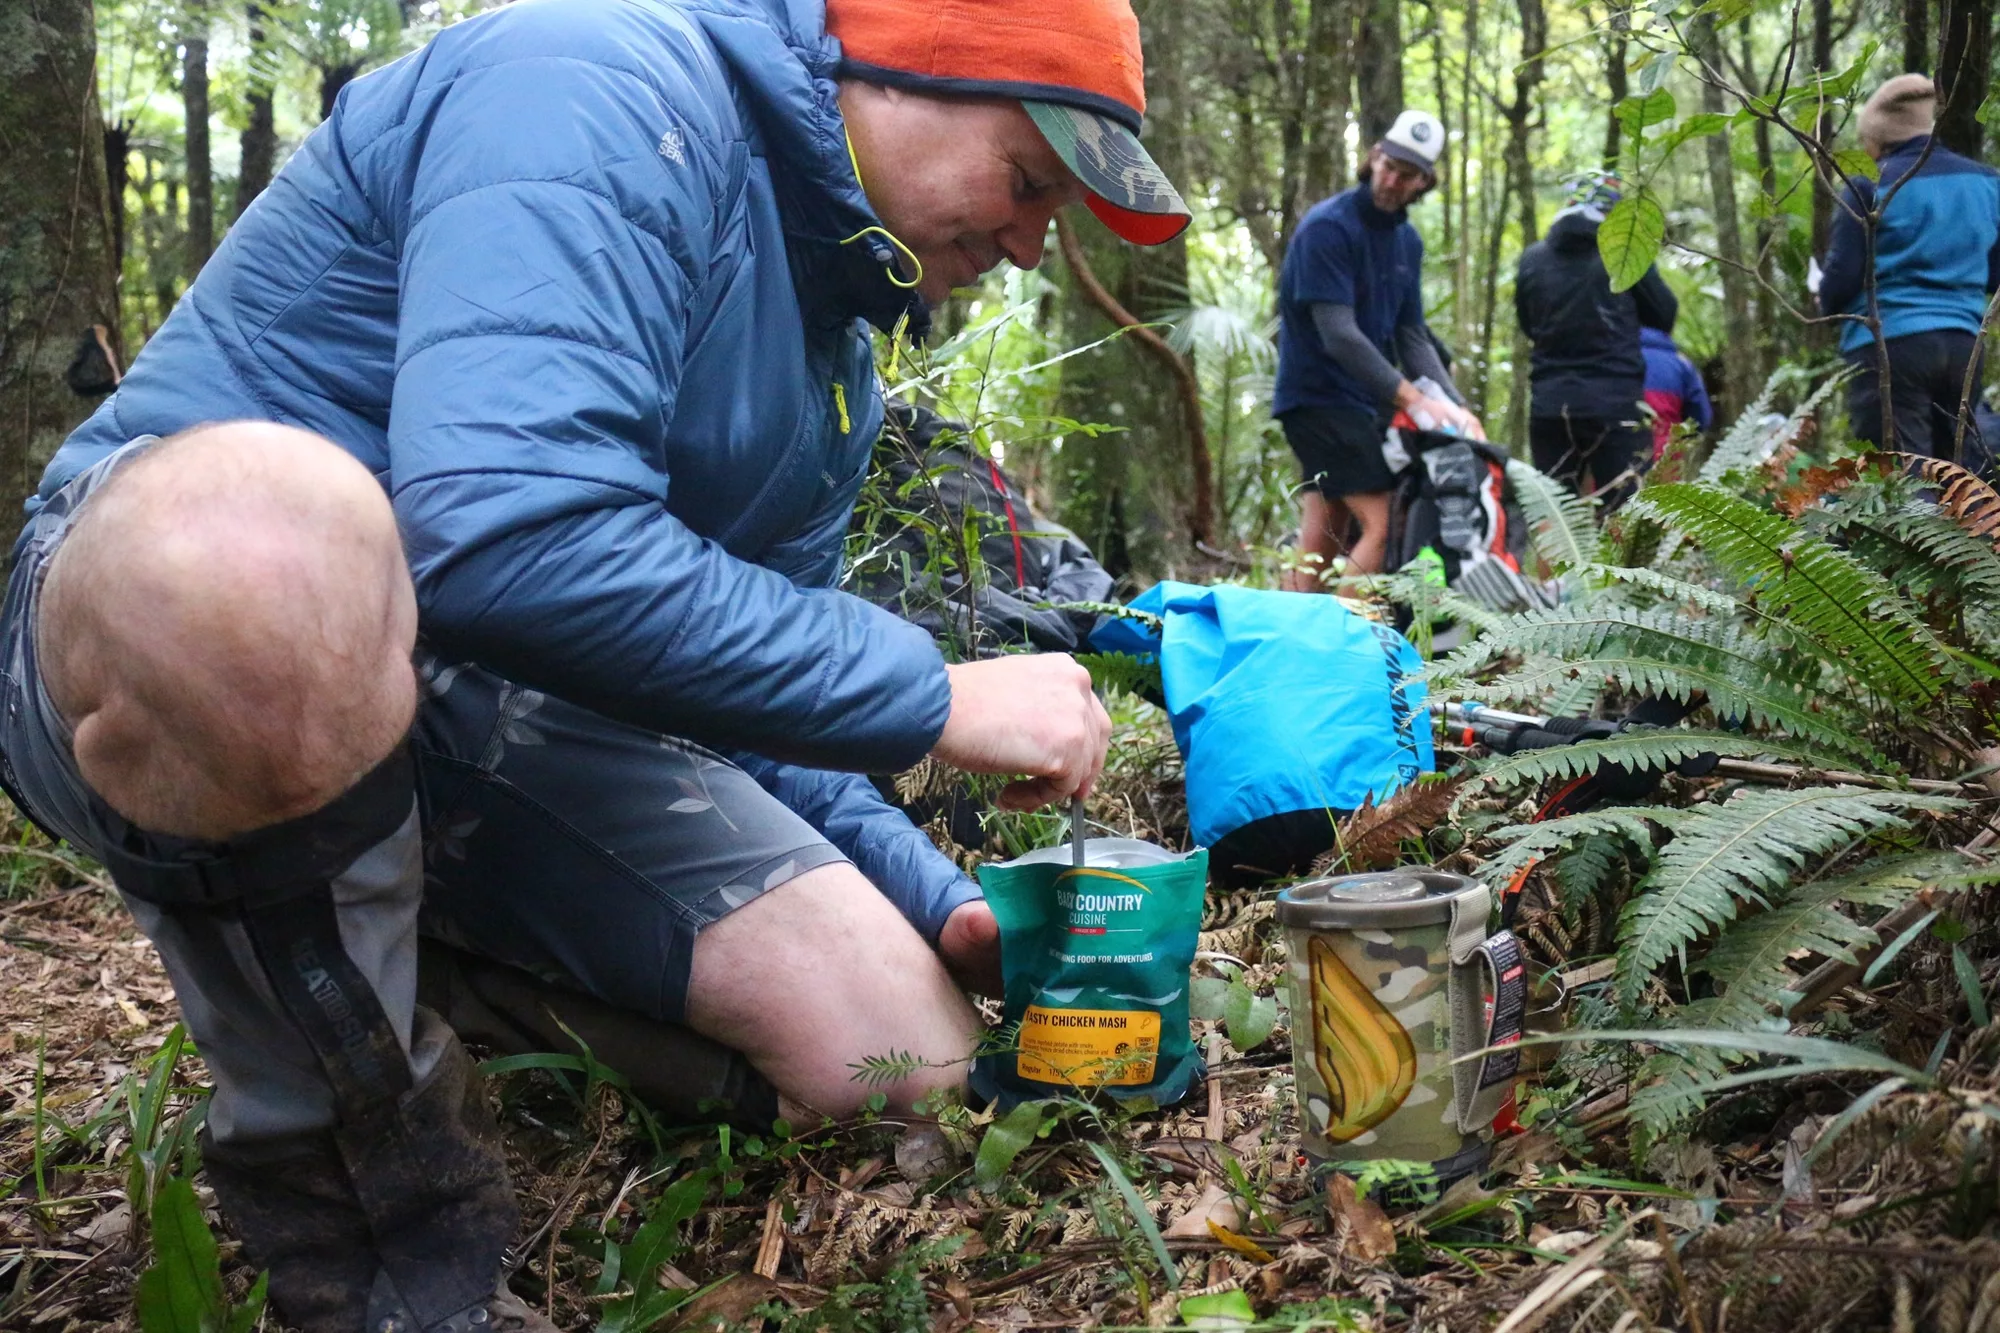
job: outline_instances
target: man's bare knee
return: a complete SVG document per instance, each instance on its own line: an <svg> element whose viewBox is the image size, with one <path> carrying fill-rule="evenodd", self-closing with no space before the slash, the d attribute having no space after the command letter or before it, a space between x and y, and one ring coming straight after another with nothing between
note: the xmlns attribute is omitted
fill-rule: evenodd
<svg viewBox="0 0 2000 1333"><path fill-rule="evenodd" d="M237 422L199 428L163 442L122 468L85 502L47 571L36 632L43 679L53 702L72 728L78 766L86 781L121 815L154 832L217 839L304 814L332 799L381 760L408 728L415 707L413 594L388 500L367 470L336 446L311 433L269 423Z"/></svg>
<svg viewBox="0 0 2000 1333"><path fill-rule="evenodd" d="M695 947L687 1010L689 1025L744 1052L785 1096L826 1114L849 1115L878 1089L903 1109L932 1089L963 1086L981 1022L934 952L898 912L852 865L819 867L771 891L703 931ZM868 1057L913 1057L906 1074L879 1085L857 1079L857 1065Z"/></svg>

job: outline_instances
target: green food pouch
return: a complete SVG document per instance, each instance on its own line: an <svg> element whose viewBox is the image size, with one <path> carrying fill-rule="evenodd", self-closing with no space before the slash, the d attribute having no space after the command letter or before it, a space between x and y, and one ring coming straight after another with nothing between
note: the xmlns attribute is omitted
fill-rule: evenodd
<svg viewBox="0 0 2000 1333"><path fill-rule="evenodd" d="M1008 1106L1023 1100L1098 1090L1120 1100L1147 1098L1162 1107L1183 1098L1201 1064L1190 1034L1187 994L1207 881L1208 850L1182 855L1136 839L1087 839L1087 865L1077 868L1067 844L979 868L979 880L1000 927L1005 1024L1018 1027L1017 1049L978 1060L971 1080L975 1090Z"/></svg>

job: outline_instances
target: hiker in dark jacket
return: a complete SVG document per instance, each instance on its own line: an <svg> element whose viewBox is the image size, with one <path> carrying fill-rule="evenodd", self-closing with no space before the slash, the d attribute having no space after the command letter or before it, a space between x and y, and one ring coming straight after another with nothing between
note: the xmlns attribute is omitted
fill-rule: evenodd
<svg viewBox="0 0 2000 1333"><path fill-rule="evenodd" d="M505 1156L468 1052L444 1019L416 1002L419 931L736 1051L764 1077L765 1115L849 1116L871 1097L856 1062L897 1052L916 1062L884 1089L891 1106L961 1084L980 1022L961 985L997 986L998 926L979 892L865 777L925 759L1011 778L1000 799L1021 809L1086 792L1102 768L1110 725L1081 665L1055 653L947 665L928 633L833 585L883 410L870 333L925 327L929 306L1003 261L1036 266L1056 207L1083 201L1125 239L1161 243L1186 226L1187 210L1138 141L1145 103L1139 24L1122 0L546 0L503 7L444 29L422 51L357 79L222 244L104 405L57 452L30 507L0 623L0 777L35 820L101 859L164 963L214 1084L201 1147L207 1180L288 1324L316 1333L547 1333L547 1319L504 1292L501 1258L519 1239Z"/></svg>
<svg viewBox="0 0 2000 1333"><path fill-rule="evenodd" d="M1637 486L1629 477L1650 464L1653 434L1640 409L1645 390L1645 364L1639 337L1643 325L1671 331L1678 303L1654 267L1629 290L1613 294L1597 245L1597 229L1619 196L1608 181L1595 176L1580 184L1545 236L1522 254L1517 271L1515 302L1519 324L1531 343L1529 442L1535 467L1615 506Z"/></svg>
<svg viewBox="0 0 2000 1333"><path fill-rule="evenodd" d="M1818 301L1823 315L1843 315L1839 347L1857 371L1848 388L1851 427L1858 438L1880 445L1883 440L1883 402L1874 337L1869 328L1866 216L1885 200L1873 237L1875 301L1889 362L1895 449L1952 459L1969 369L1976 359L1987 296L2000 286L2000 174L1933 141L1936 88L1921 74L1904 74L1888 80L1865 104L1858 122L1863 148L1879 163L1880 183L1854 176L1834 216ZM1970 380L1976 399L1980 380L1975 371Z"/></svg>
<svg viewBox="0 0 2000 1333"><path fill-rule="evenodd" d="M1648 326L1641 329L1641 343L1645 364L1644 401L1653 413L1654 461L1659 458L1678 424L1692 420L1699 429L1706 431L1713 425L1713 408L1699 371L1678 347L1668 331Z"/></svg>

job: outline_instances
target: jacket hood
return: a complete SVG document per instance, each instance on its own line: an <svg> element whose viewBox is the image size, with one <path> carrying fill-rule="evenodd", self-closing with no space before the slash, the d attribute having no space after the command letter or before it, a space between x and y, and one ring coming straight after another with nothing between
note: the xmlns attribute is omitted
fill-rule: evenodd
<svg viewBox="0 0 2000 1333"><path fill-rule="evenodd" d="M1551 248L1561 251L1576 251L1595 248L1600 222L1586 212L1579 210L1560 214L1551 225L1546 237Z"/></svg>
<svg viewBox="0 0 2000 1333"><path fill-rule="evenodd" d="M898 256L856 176L837 99L840 44L825 32L824 0L688 0L680 7L699 23L726 64L771 159L780 215L802 302L841 319L858 315L887 332L907 315L913 337L929 329L928 307L913 291L891 282Z"/></svg>
<svg viewBox="0 0 2000 1333"><path fill-rule="evenodd" d="M1641 326L1640 333L1642 346L1654 350L1678 352L1678 346L1669 334L1659 329L1649 326Z"/></svg>

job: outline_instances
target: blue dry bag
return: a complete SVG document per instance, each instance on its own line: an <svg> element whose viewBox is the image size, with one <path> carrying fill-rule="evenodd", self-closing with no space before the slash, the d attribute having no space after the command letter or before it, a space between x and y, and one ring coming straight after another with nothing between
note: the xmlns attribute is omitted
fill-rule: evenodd
<svg viewBox="0 0 2000 1333"><path fill-rule="evenodd" d="M1141 595L1130 607L1162 618L1157 633L1132 620L1107 621L1092 634L1092 648L1158 658L1173 731L1184 758L1191 830L1196 843L1211 848L1211 881L1221 885L1251 883L1301 872L1334 843L1335 822L1373 797L1377 802L1433 767L1431 733L1418 653L1397 631L1357 615L1329 596L1162 582Z"/></svg>

